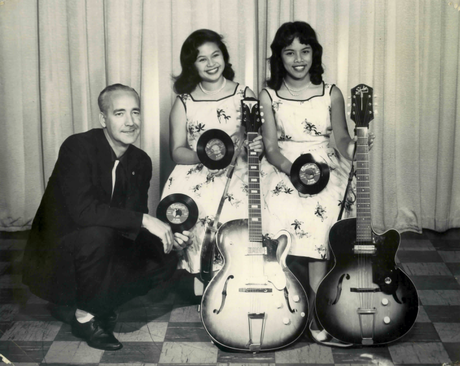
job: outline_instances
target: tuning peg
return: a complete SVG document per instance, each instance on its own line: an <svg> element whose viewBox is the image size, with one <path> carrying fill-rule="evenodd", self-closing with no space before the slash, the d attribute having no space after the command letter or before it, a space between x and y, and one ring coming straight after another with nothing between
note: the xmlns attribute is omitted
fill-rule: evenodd
<svg viewBox="0 0 460 366"><path fill-rule="evenodd" d="M261 118L261 122L264 123L265 123L265 119L263 118Z"/></svg>
<svg viewBox="0 0 460 366"><path fill-rule="evenodd" d="M378 110L375 110L374 113L374 115L377 115L378 114Z"/></svg>
<svg viewBox="0 0 460 366"><path fill-rule="evenodd" d="M261 117L264 116L264 112L260 112L260 115Z"/></svg>

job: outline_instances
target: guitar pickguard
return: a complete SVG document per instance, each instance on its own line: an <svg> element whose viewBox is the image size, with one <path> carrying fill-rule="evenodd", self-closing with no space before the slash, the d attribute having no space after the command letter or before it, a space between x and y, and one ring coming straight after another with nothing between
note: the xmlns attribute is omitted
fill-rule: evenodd
<svg viewBox="0 0 460 366"><path fill-rule="evenodd" d="M284 237L278 240L274 240L263 236L263 247L267 248L267 254L265 260L265 273L267 277L269 282L273 284L277 290L283 290L286 286L286 277L281 264L279 263L280 257L279 253L281 253L285 250L286 246L285 241L287 241Z"/></svg>

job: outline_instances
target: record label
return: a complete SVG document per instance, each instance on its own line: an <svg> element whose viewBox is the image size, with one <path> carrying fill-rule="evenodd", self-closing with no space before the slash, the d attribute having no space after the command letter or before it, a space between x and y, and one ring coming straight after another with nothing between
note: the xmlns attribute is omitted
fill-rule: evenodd
<svg viewBox="0 0 460 366"><path fill-rule="evenodd" d="M227 150L224 143L220 140L216 138L212 139L208 142L207 143L205 147L206 153L210 159L215 160L213 161L218 161L224 158L225 155Z"/></svg>
<svg viewBox="0 0 460 366"><path fill-rule="evenodd" d="M185 222L189 216L189 211L186 205L182 203L178 202L170 205L166 210L166 216L169 222L173 224L181 224Z"/></svg>
<svg viewBox="0 0 460 366"><path fill-rule="evenodd" d="M316 164L310 163L306 163L308 164L303 165L300 169L299 175L300 181L306 185L310 185L314 184L318 182L320 178L321 172L319 168Z"/></svg>
<svg viewBox="0 0 460 366"><path fill-rule="evenodd" d="M329 166L325 163L316 161L312 155L313 154L303 154L296 159L292 165L290 175L291 181L294 186L300 193L307 194L317 194L325 188L329 180L330 172Z"/></svg>
<svg viewBox="0 0 460 366"><path fill-rule="evenodd" d="M191 229L196 223L198 219L198 208L194 200L190 197L183 194L178 193L169 195L160 201L156 213L158 219L170 225L173 232L180 232Z"/></svg>
<svg viewBox="0 0 460 366"><path fill-rule="evenodd" d="M230 164L234 154L234 143L228 134L222 130L212 129L203 133L198 140L196 149L198 157L201 163L209 169L224 169Z"/></svg>

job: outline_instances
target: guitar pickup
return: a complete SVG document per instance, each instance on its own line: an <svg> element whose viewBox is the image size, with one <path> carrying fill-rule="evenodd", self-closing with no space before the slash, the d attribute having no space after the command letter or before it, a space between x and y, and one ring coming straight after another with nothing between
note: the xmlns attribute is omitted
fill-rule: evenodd
<svg viewBox="0 0 460 366"><path fill-rule="evenodd" d="M374 255L377 253L377 249L375 245L354 245L353 248L353 253L356 254L361 254Z"/></svg>
<svg viewBox="0 0 460 366"><path fill-rule="evenodd" d="M246 254L247 256L256 255L267 255L267 248L265 247L250 247L246 248L248 249Z"/></svg>

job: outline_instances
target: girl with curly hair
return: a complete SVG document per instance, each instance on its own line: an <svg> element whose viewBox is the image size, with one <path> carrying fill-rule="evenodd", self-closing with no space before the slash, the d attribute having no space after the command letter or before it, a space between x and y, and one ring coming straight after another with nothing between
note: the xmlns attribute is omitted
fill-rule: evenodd
<svg viewBox="0 0 460 366"><path fill-rule="evenodd" d="M200 273L200 257L206 224L213 221L227 181L226 169L217 170L209 169L201 163L197 153L197 142L203 133L212 129L222 130L230 136L235 146L243 137L241 128L240 107L241 99L245 97L255 97L254 93L246 86L233 81L234 75L228 51L221 36L212 30L201 29L192 33L184 42L180 52L181 73L175 80L174 89L178 94L170 114L170 152L176 166L167 181L163 193L163 197L176 193L186 194L196 202L199 210L198 222L192 229L192 239L187 243L191 244L179 251L179 268L194 274ZM230 220L244 218L248 216L247 179L247 164L242 153L238 159L220 218L220 224ZM262 137L258 136L249 146L259 152L263 151ZM222 259L217 250L213 266L216 271L222 266ZM199 294L200 284L195 281L196 289L195 293Z"/></svg>
<svg viewBox="0 0 460 366"><path fill-rule="evenodd" d="M330 229L337 219L345 190L354 148L355 140L350 137L347 127L343 95L336 85L323 82L322 48L312 27L303 21L284 23L278 30L271 45L270 76L266 88L261 91L259 98L265 113L265 121L262 130L267 162L262 166L265 176L263 180L265 206L268 213L264 221L271 234L281 229L289 229L292 239L292 246L287 261L289 267L306 289L311 304L313 304L317 287L326 273L329 256L328 235ZM318 194L303 194L297 191L290 180L291 168L294 161L303 154L310 154L319 162L327 164L330 169L330 177L327 186ZM355 209L353 190L347 199L345 215L352 215ZM325 341L328 336L323 332L317 331L313 333L316 340ZM333 131L337 149L330 146L330 138ZM370 134L370 142L374 140L374 135ZM312 171L312 179L316 173Z"/></svg>

